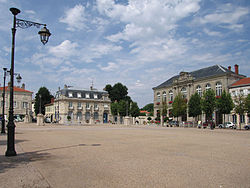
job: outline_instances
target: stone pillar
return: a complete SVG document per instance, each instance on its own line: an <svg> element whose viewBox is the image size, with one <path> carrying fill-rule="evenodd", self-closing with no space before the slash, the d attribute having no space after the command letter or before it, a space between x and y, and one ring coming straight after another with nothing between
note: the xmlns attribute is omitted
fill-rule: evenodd
<svg viewBox="0 0 250 188"><path fill-rule="evenodd" d="M24 122L26 123L30 123L30 116L29 115L25 115Z"/></svg>
<svg viewBox="0 0 250 188"><path fill-rule="evenodd" d="M126 125L130 125L132 120L131 117L127 116L125 116L124 119L124 124Z"/></svg>
<svg viewBox="0 0 250 188"><path fill-rule="evenodd" d="M37 125L40 126L44 125L44 115L42 114L38 114L37 117Z"/></svg>

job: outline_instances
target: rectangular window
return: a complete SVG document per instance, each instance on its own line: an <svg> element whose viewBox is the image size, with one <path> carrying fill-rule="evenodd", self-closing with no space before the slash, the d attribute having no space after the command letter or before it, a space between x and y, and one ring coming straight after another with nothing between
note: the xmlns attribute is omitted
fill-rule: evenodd
<svg viewBox="0 0 250 188"><path fill-rule="evenodd" d="M80 98L81 98L81 93L77 93L77 97Z"/></svg>
<svg viewBox="0 0 250 188"><path fill-rule="evenodd" d="M73 93L71 92L68 93L69 97L73 97Z"/></svg>
<svg viewBox="0 0 250 188"><path fill-rule="evenodd" d="M23 103L22 107L23 109L27 109L28 107L28 102L23 102L22 105Z"/></svg>
<svg viewBox="0 0 250 188"><path fill-rule="evenodd" d="M86 109L90 109L90 107L89 103L86 103Z"/></svg>
<svg viewBox="0 0 250 188"><path fill-rule="evenodd" d="M81 107L82 106L81 102L78 102L78 107Z"/></svg>
<svg viewBox="0 0 250 188"><path fill-rule="evenodd" d="M94 109L97 110L98 110L98 104L94 104Z"/></svg>
<svg viewBox="0 0 250 188"><path fill-rule="evenodd" d="M89 93L86 93L86 98L90 98L90 97Z"/></svg>
<svg viewBox="0 0 250 188"><path fill-rule="evenodd" d="M236 95L235 91L232 91L232 96L236 96Z"/></svg>
<svg viewBox="0 0 250 188"><path fill-rule="evenodd" d="M245 123L245 116L244 115L240 115L240 121L241 123Z"/></svg>
<svg viewBox="0 0 250 188"><path fill-rule="evenodd" d="M73 107L73 103L71 102L69 102L69 107Z"/></svg>
<svg viewBox="0 0 250 188"><path fill-rule="evenodd" d="M96 94L94 94L94 99L98 99L98 95Z"/></svg>

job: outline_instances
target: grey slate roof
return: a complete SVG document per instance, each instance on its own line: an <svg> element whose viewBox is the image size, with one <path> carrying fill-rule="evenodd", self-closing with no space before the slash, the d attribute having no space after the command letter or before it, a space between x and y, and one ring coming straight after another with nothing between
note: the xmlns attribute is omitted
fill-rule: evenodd
<svg viewBox="0 0 250 188"><path fill-rule="evenodd" d="M206 78L214 76L224 75L229 73L231 74L235 74L234 72L220 65L216 65L208 67L193 71L194 72L189 72L189 73L194 79L195 80L199 79ZM164 82L156 87L152 88L155 89L159 89L159 88L171 86L174 80L179 78L179 75L175 75L177 76L174 76L168 80Z"/></svg>
<svg viewBox="0 0 250 188"><path fill-rule="evenodd" d="M81 90L67 89L63 89L59 91L61 95L65 95L63 96L69 97L69 95L70 91L73 95L74 96L70 98L78 98L77 93L81 93L81 98L86 98L86 94L88 93L90 97L90 98L87 99L94 99L94 94L97 94L98 99L101 99L103 95L107 95L109 93L106 91L90 90Z"/></svg>

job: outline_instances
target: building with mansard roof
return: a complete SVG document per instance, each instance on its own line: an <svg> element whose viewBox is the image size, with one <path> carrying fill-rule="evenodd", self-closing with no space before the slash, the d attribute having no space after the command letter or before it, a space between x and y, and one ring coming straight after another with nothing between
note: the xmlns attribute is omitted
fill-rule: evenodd
<svg viewBox="0 0 250 188"><path fill-rule="evenodd" d="M154 94L154 116L157 116L165 103L168 107L168 116L174 119L171 112L172 108L172 104L175 97L180 92L184 98L188 101L192 95L196 92L201 96L205 90L212 89L216 92L216 96L220 96L223 90L229 91L229 86L235 82L245 77L244 75L239 74L239 67L237 64L234 66L235 70L233 72L230 65L228 68L226 68L220 65L216 65L204 68L190 72L182 72L178 75L174 76L161 84L153 88ZM222 123L222 115L215 111L213 114L213 119L217 124ZM188 117L188 115L184 115L184 116L177 119L184 121L192 121L193 119L192 117ZM197 118L202 121L207 120L204 114Z"/></svg>
<svg viewBox="0 0 250 188"><path fill-rule="evenodd" d="M55 110L54 120L62 124L70 123L77 124L82 124L91 123L89 124L98 123L107 123L112 118L110 109L111 101L108 96L108 92L104 91L98 91L92 87L88 90L82 90L72 89L66 86L62 89L59 89L53 102Z"/></svg>

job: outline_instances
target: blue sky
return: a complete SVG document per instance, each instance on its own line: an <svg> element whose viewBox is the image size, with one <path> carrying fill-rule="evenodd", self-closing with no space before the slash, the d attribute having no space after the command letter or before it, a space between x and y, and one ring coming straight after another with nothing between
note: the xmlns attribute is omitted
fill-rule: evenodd
<svg viewBox="0 0 250 188"><path fill-rule="evenodd" d="M36 93L41 86L45 86L54 94L57 89L65 84L80 88L89 88L93 80L95 88L102 90L106 84L113 84L120 82L128 87L129 94L141 107L153 101L153 88L181 71L192 71L200 68L218 64L227 67L238 63L240 73L249 76L250 72L250 0L229 1L219 0L97 0L49 0L43 1L25 0L0 0L0 68L10 67L10 59L12 16L8 8L15 7L21 10L18 18L42 23L46 23L52 35L45 47L41 42L37 33L39 29L33 27L26 29L18 28L16 36L15 67L15 72L20 72L27 89Z"/></svg>

